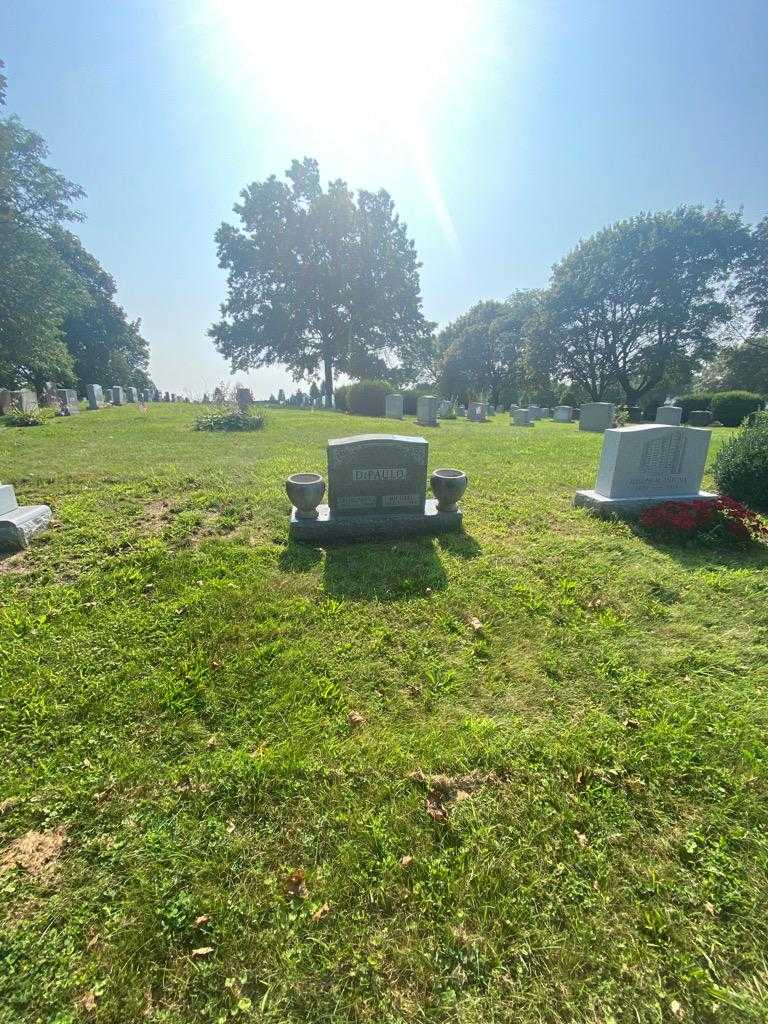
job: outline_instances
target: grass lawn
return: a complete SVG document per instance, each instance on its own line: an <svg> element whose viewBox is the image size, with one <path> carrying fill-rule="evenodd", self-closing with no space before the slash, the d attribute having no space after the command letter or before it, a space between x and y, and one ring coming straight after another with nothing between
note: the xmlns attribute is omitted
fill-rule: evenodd
<svg viewBox="0 0 768 1024"><path fill-rule="evenodd" d="M20 501L51 503L56 525L27 551L0 562L0 1022L351 1022L496 1024L665 1022L766 1022L768 1013L768 553L654 546L623 524L601 522L570 506L576 487L593 487L602 437L543 421L532 430L510 428L506 415L485 424L446 421L436 430L327 413L271 412L261 434L221 435L192 432L195 407L155 405L144 415L129 405L25 429L0 429L0 480L15 484ZM466 469L465 535L320 549L288 545L284 476L298 470L325 472L325 441L331 436L392 429L428 436L431 465ZM731 431L714 431L712 451Z"/></svg>

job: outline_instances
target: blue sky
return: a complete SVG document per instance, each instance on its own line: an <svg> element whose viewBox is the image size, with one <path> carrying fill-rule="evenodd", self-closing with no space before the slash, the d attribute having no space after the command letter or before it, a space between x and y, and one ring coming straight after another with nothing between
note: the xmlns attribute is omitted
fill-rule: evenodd
<svg viewBox="0 0 768 1024"><path fill-rule="evenodd" d="M293 157L317 156L323 178L343 177L354 187L389 189L421 256L425 314L443 324L481 298L502 297L519 287L545 285L552 264L579 240L608 223L644 210L722 199L754 221L768 212L768 4L766 0L458 1L294 0L277 8L273 0L115 0L8 0L0 6L0 52L9 80L8 107L47 139L53 163L88 192L79 235L118 282L118 297L131 317L140 316L152 353L151 372L161 388L201 392L229 373L205 334L225 293L224 274L217 268L213 235L245 184L285 170ZM258 396L293 383L281 367L256 370L247 379Z"/></svg>

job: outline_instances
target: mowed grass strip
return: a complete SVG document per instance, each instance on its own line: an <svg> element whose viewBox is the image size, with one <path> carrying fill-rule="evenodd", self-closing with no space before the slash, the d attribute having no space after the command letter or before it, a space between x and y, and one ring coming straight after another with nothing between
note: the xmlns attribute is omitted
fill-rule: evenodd
<svg viewBox="0 0 768 1024"><path fill-rule="evenodd" d="M46 501L55 509L55 526L27 552L0 561L0 915L0 1021L205 1022L559 1022L763 1021L768 1018L768 572L766 551L683 549L652 544L624 524L600 522L570 505L575 488L593 486L602 438L548 420L522 431L501 415L485 425L449 420L436 429L327 413L272 411L261 434L213 435L193 432L194 406L105 409L26 430L0 429L2 476L25 502ZM325 471L327 438L377 430L427 436L431 468L450 465L468 472L464 535L317 549L288 544L284 476L293 471ZM715 430L711 455L730 431Z"/></svg>

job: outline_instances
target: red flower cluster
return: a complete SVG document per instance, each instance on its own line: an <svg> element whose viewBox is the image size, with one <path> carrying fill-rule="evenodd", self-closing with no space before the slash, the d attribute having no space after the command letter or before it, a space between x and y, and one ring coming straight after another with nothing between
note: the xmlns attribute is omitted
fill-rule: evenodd
<svg viewBox="0 0 768 1024"><path fill-rule="evenodd" d="M687 501L669 501L645 510L640 519L641 526L662 531L682 537L723 538L727 536L740 540L755 540L768 537L768 527L757 514L737 501L726 497L720 497L712 501L698 499Z"/></svg>

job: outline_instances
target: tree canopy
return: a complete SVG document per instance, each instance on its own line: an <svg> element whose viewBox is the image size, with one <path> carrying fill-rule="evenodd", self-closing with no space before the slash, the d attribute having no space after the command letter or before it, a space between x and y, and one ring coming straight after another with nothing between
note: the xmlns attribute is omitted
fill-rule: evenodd
<svg viewBox="0 0 768 1024"><path fill-rule="evenodd" d="M342 180L331 181L323 192L316 160L293 161L285 183L273 176L244 188L234 209L243 223L240 228L223 222L216 235L219 266L228 271L228 297L221 307L222 319L208 331L220 353L230 361L233 372L280 362L289 368L296 380L322 372L326 401L330 403L335 373L361 377L385 373L388 361L398 360L407 367L422 365L430 348L432 326L422 315L418 260L415 248L386 191L352 193Z"/></svg>

